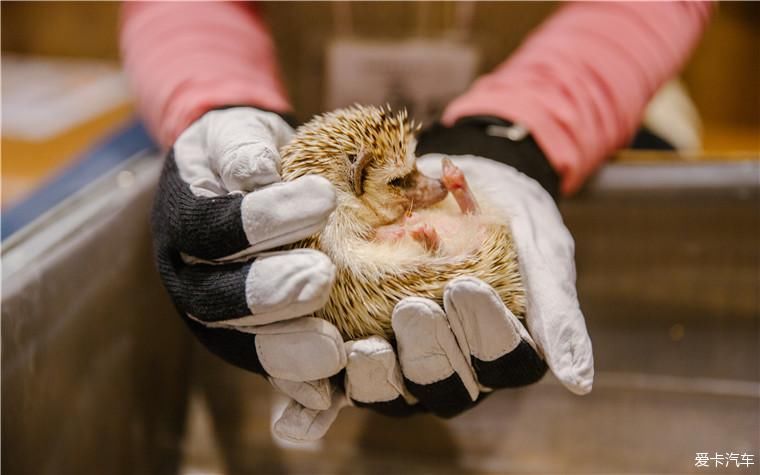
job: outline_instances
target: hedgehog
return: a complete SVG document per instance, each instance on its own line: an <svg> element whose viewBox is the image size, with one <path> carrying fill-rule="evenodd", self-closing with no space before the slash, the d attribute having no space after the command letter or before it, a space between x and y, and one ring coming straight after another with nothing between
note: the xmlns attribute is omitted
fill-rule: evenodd
<svg viewBox="0 0 760 475"><path fill-rule="evenodd" d="M336 267L336 280L326 305L314 315L335 325L346 340L376 335L392 339L391 316L395 305L406 296L428 297L441 305L445 284L458 276L474 276L491 285L508 308L520 318L525 314L525 300L517 257L506 216L489 206L486 197L476 196L462 172L448 158L442 161L441 179L430 178L417 170L415 153L417 126L408 119L406 111L394 113L390 108L357 105L317 116L297 129L293 139L280 150L282 179L288 181L310 173L322 176L335 185L337 205L322 232L289 247L318 249L331 258Z"/></svg>

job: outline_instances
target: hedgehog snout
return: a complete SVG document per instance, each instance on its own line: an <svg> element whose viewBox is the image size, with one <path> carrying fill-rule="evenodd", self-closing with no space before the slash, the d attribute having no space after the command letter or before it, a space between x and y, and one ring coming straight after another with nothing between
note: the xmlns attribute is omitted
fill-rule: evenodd
<svg viewBox="0 0 760 475"><path fill-rule="evenodd" d="M442 181L427 176L415 169L404 182L404 194L410 201L410 208L413 209L425 208L441 201L445 198L448 192Z"/></svg>

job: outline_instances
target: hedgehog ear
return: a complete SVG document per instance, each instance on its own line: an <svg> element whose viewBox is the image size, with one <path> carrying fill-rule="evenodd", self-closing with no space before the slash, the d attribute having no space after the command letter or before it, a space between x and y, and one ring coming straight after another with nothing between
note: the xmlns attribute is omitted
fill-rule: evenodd
<svg viewBox="0 0 760 475"><path fill-rule="evenodd" d="M351 175L350 179L354 193L358 196L363 195L363 178L364 170L370 161L371 155L363 151L359 151L354 160L351 166Z"/></svg>

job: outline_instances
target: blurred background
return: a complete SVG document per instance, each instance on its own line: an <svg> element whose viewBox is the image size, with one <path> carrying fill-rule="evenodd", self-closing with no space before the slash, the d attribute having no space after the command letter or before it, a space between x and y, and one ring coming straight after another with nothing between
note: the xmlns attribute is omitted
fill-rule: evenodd
<svg viewBox="0 0 760 475"><path fill-rule="evenodd" d="M35 178L54 170L69 158L86 149L96 137L132 116L126 83L117 79L107 67L118 68L119 52L117 39L119 4L115 2L2 2L3 103L31 100L51 102L48 94L71 95L93 93L82 88L100 89L98 101L86 98L76 104L98 102L102 110L93 110L88 114L58 113L57 117L46 117L46 122L65 122L45 135L31 138L15 128L9 129L9 118L6 110L2 145L4 154L3 183L3 203L6 207L36 183ZM303 121L330 106L327 80L331 42L338 36L359 36L364 40L383 40L414 36L451 36L452 31L475 49L474 76L490 71L518 47L522 39L557 7L554 2L498 2L478 3L465 11L452 2L430 3L426 2L353 4L351 9L326 2L287 3L263 3L262 9L274 35L284 79L299 120ZM760 6L752 2L729 2L720 6L699 46L682 74L682 80L700 115L702 145L706 152L758 151L760 88L758 84L758 45L760 41ZM30 58L37 60L76 59L88 61L66 67L57 62L23 66L20 60ZM32 66L49 68L38 75Z"/></svg>
<svg viewBox="0 0 760 475"><path fill-rule="evenodd" d="M620 152L562 211L577 243L579 292L594 343L598 374L593 394L584 398L572 397L550 377L535 387L497 394L471 412L448 422L422 416L400 421L348 409L324 441L307 446L289 446L272 439L269 430L272 407L279 403L264 381L212 359L185 331L161 288L151 262L147 215L160 164L155 148L137 120L128 87L119 66L118 33L119 4L110 2L2 2L2 230L3 244L2 359L2 471L6 473L554 473L693 473L695 452L746 452L755 454L755 467L724 470L733 473L760 473L760 171L760 3L722 3L680 79L679 94L686 92L695 109L688 114L701 145L686 153ZM461 50L461 90L471 78L492 69L518 47L522 38L556 8L556 3L506 2L460 4L444 2L330 4L293 2L261 4L274 37L285 82L299 120L352 100L338 75L356 43L387 45L408 37L444 37ZM435 116L440 107L428 102L415 109L414 99L397 91L385 100L408 105L425 120Z"/></svg>

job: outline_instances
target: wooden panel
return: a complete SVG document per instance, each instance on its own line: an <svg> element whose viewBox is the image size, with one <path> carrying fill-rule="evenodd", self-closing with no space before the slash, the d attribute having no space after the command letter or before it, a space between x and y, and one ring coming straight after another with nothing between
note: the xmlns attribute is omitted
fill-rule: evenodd
<svg viewBox="0 0 760 475"><path fill-rule="evenodd" d="M2 50L28 54L115 59L119 58L117 37L119 2L16 2L2 2Z"/></svg>
<svg viewBox="0 0 760 475"><path fill-rule="evenodd" d="M721 151L736 149L757 150L760 124L760 67L756 48L760 41L760 4L752 2L728 2L720 5L704 38L684 72L684 79L704 118L706 148ZM2 2L2 50L27 53L108 58L117 58L118 4L109 2ZM336 5L325 2L288 2L284 3L263 3L262 9L272 28L286 82L300 119L304 120L323 109L322 97L326 88L323 81L324 48L336 30ZM456 23L456 6L451 2L399 3L385 2L352 3L349 8L354 34L376 38L398 38L409 35L435 35L441 33ZM480 2L475 6L472 39L482 51L481 71L488 71L507 57L519 44L522 38L553 10L555 4L542 2Z"/></svg>

